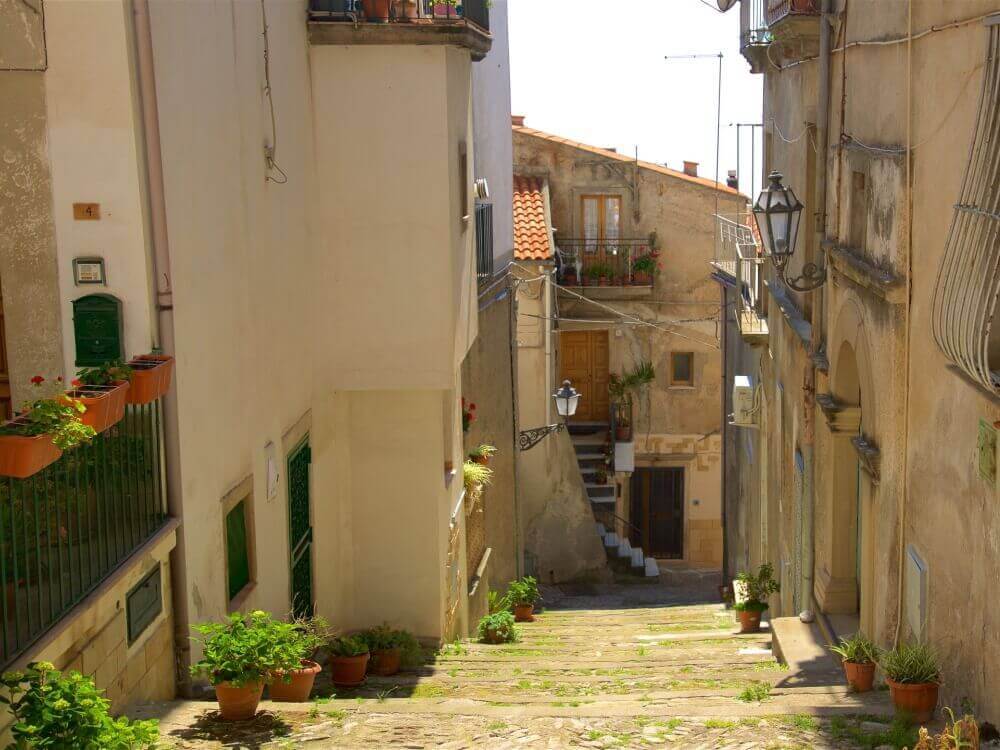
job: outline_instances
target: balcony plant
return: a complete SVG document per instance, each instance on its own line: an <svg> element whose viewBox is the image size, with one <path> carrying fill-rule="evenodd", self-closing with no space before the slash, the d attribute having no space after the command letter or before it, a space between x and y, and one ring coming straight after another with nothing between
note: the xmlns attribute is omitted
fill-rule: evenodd
<svg viewBox="0 0 1000 750"><path fill-rule="evenodd" d="M561 283L566 286L577 286L579 282L576 266L570 265L563 268L561 276Z"/></svg>
<svg viewBox="0 0 1000 750"><path fill-rule="evenodd" d="M509 584L506 599L514 607L514 617L516 622L530 622L534 621L533 613L536 602L540 599L540 595L535 577L526 576L518 580L514 580Z"/></svg>
<svg viewBox="0 0 1000 750"><path fill-rule="evenodd" d="M765 563L760 566L756 575L749 572L740 573L737 577L737 588L742 590L744 598L733 606L738 614L742 633L751 633L759 631L762 613L770 607L767 601L771 595L780 591L780 585L773 579L773 566L769 563Z"/></svg>
<svg viewBox="0 0 1000 750"><path fill-rule="evenodd" d="M915 721L923 723L931 720L938 701L940 682L940 671L936 655L932 648L925 644L900 642L895 648L883 653L878 663L885 674L890 690L890 696L897 712L910 714Z"/></svg>
<svg viewBox="0 0 1000 750"><path fill-rule="evenodd" d="M485 466L470 460L466 460L463 465L463 480L466 490L471 493L478 492L484 487L491 483L494 471Z"/></svg>
<svg viewBox="0 0 1000 750"><path fill-rule="evenodd" d="M354 687L364 683L367 667L370 657L369 647L363 639L357 636L341 636L330 641L328 645L330 653L329 664L331 671L333 683L338 686L347 687Z"/></svg>
<svg viewBox="0 0 1000 750"><path fill-rule="evenodd" d="M4 673L0 682L7 690L7 695L0 700L9 707L14 720L10 728L13 743L9 748L82 748L86 749L109 748L136 750L155 747L159 736L156 720L130 721L126 718L112 718L109 712L110 702L95 685L93 679L76 672L61 673L49 662L31 662L25 670Z"/></svg>
<svg viewBox="0 0 1000 750"><path fill-rule="evenodd" d="M363 11L367 21L373 23L384 23L388 22L390 15L390 0L361 0Z"/></svg>
<svg viewBox="0 0 1000 750"><path fill-rule="evenodd" d="M274 643L277 654L276 660L284 664L298 665L293 668L276 669L269 674L267 684L270 697L273 701L292 702L303 702L308 700L317 674L321 671L321 666L312 660L317 650L326 643L330 634L329 624L322 618L314 617L290 623L276 623L274 633Z"/></svg>
<svg viewBox="0 0 1000 750"><path fill-rule="evenodd" d="M469 459L474 462L481 465L486 466L489 464L490 457L496 453L498 449L494 446L489 444L482 444L472 450L469 454Z"/></svg>
<svg viewBox="0 0 1000 750"><path fill-rule="evenodd" d="M95 429L97 433L103 432L120 421L124 417L127 392L130 387L131 368L120 360L114 360L97 367L81 369L72 383L73 389L67 392L68 397L78 399L86 408L81 421Z"/></svg>
<svg viewBox="0 0 1000 750"><path fill-rule="evenodd" d="M609 264L601 262L595 262L588 267L585 272L588 278L593 281L596 281L599 286L608 286L612 277L614 272L612 268Z"/></svg>
<svg viewBox="0 0 1000 750"><path fill-rule="evenodd" d="M463 432L468 433L471 427L472 422L474 422L476 418L475 413L477 408L475 403L467 403L464 397L461 399L462 411Z"/></svg>
<svg viewBox="0 0 1000 750"><path fill-rule="evenodd" d="M23 478L33 475L58 460L64 450L68 450L90 441L96 433L92 427L83 423L82 418L86 408L80 401L61 394L37 398L24 405L23 413L0 426L0 475ZM41 388L46 380L41 376L34 376L31 381L34 388Z"/></svg>
<svg viewBox="0 0 1000 750"><path fill-rule="evenodd" d="M635 259L632 264L632 279L634 284L639 285L647 285L651 284L655 273L662 267L658 260L660 254L654 250Z"/></svg>
<svg viewBox="0 0 1000 750"><path fill-rule="evenodd" d="M869 692L872 688L876 665L881 653L879 647L860 632L846 638L841 638L838 645L830 647L832 652L840 656L847 680L854 691L859 692Z"/></svg>
<svg viewBox="0 0 1000 750"><path fill-rule="evenodd" d="M130 381L130 387L127 394L127 400L128 404L142 405L150 403L161 397L169 390L174 364L174 358L168 355L156 354L149 354L136 357L128 362L128 366L131 370Z"/></svg>
<svg viewBox="0 0 1000 750"><path fill-rule="evenodd" d="M513 643L519 640L519 633L516 626L514 617L509 611L503 610L483 617L477 625L477 636L480 642L491 644Z"/></svg>
<svg viewBox="0 0 1000 750"><path fill-rule="evenodd" d="M263 690L264 682L276 672L297 669L300 665L293 651L283 645L288 641L289 624L275 621L268 612L257 610L247 615L233 612L224 623L209 622L193 626L193 630L199 634L203 650L202 658L189 669L193 676L205 676L214 687L222 718L229 721L250 719L255 715Z"/></svg>

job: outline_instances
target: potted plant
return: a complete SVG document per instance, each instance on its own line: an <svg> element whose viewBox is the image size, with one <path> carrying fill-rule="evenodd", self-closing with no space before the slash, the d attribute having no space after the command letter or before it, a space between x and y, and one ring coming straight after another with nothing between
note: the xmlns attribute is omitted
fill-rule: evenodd
<svg viewBox="0 0 1000 750"><path fill-rule="evenodd" d="M461 399L462 410L463 432L468 433L472 423L475 419L476 403L471 403L467 404L465 397Z"/></svg>
<svg viewBox="0 0 1000 750"><path fill-rule="evenodd" d="M566 286L578 286L578 275L575 266L567 266L563 268L562 277L562 284Z"/></svg>
<svg viewBox="0 0 1000 750"><path fill-rule="evenodd" d="M98 433L104 432L124 417L127 395L130 385L131 368L120 360L114 360L97 367L81 369L72 383L73 389L67 392L66 396L79 400L86 408L81 418L84 424L91 426Z"/></svg>
<svg viewBox="0 0 1000 750"><path fill-rule="evenodd" d="M616 422L615 439L619 441L626 441L631 439L632 429L631 419L633 398L633 394L639 392L642 388L655 380L655 369L650 361L641 361L632 369L620 375L612 374L609 379L609 395L616 414Z"/></svg>
<svg viewBox="0 0 1000 750"><path fill-rule="evenodd" d="M384 23L388 22L390 15L390 0L361 0L364 14L367 21L374 23Z"/></svg>
<svg viewBox="0 0 1000 750"><path fill-rule="evenodd" d="M515 642L520 639L514 617L507 609L484 616L477 625L477 635L480 642L491 644L498 644Z"/></svg>
<svg viewBox="0 0 1000 750"><path fill-rule="evenodd" d="M329 626L323 618L314 617L297 621L293 623L276 623L274 641L277 661L282 664L295 665L290 668L277 668L268 675L268 692L272 700L284 702L303 702L308 700L317 674L321 671L321 666L312 659L316 652L326 641L329 635Z"/></svg>
<svg viewBox="0 0 1000 750"><path fill-rule="evenodd" d="M540 595L535 577L526 576L521 579L513 581L509 584L506 599L514 608L515 622L534 622L533 612L536 602L540 599Z"/></svg>
<svg viewBox="0 0 1000 750"><path fill-rule="evenodd" d="M651 284L653 275L657 269L657 264L655 252L638 257L632 264L632 273L633 283L637 285L647 285Z"/></svg>
<svg viewBox="0 0 1000 750"><path fill-rule="evenodd" d="M64 450L68 450L91 440L96 433L92 427L83 423L82 418L86 407L79 401L61 394L56 396L37 398L24 406L24 411L13 419L0 425L0 475L23 479L36 473L58 460ZM34 376L31 381L35 388L40 388L45 380L42 376Z"/></svg>
<svg viewBox="0 0 1000 750"><path fill-rule="evenodd" d="M883 653L878 663L885 674L890 690L890 696L897 713L911 714L915 721L922 723L930 721L937 705L940 683L940 671L935 652L925 644L909 644L901 641L895 648Z"/></svg>
<svg viewBox="0 0 1000 750"><path fill-rule="evenodd" d="M608 481L608 473L606 465L602 465L595 470L595 484L602 485L606 485Z"/></svg>
<svg viewBox="0 0 1000 750"><path fill-rule="evenodd" d="M351 687L363 684L370 656L369 647L363 639L357 636L344 636L335 638L329 642L330 657L329 662L333 683L338 686Z"/></svg>
<svg viewBox="0 0 1000 750"><path fill-rule="evenodd" d="M742 590L744 597L734 605L739 618L742 633L749 633L758 632L762 614L769 607L767 600L771 595L780 591L780 587L773 577L773 567L769 562L760 566L756 575L748 572L741 573L737 577L737 588Z"/></svg>
<svg viewBox="0 0 1000 750"><path fill-rule="evenodd" d="M472 493L477 492L492 482L493 470L481 464L467 459L463 464L463 481L467 492Z"/></svg>
<svg viewBox="0 0 1000 750"><path fill-rule="evenodd" d="M61 673L49 662L31 662L25 670L4 673L0 682L8 691L3 700L14 717L8 728L14 741L10 748L112 748L138 750L155 747L160 736L156 720L130 720L123 718L112 718L109 712L111 703L96 686L92 678L75 671Z"/></svg>
<svg viewBox="0 0 1000 750"><path fill-rule="evenodd" d="M841 657L847 681L855 692L867 692L872 689L876 664L881 654L879 647L860 632L848 638L841 638L838 645L830 647L833 652Z"/></svg>
<svg viewBox="0 0 1000 750"><path fill-rule="evenodd" d="M392 6L393 10L393 14L396 20L409 22L419 17L418 6L417 0L393 0Z"/></svg>
<svg viewBox="0 0 1000 750"><path fill-rule="evenodd" d="M390 676L395 674L404 666L413 666L421 660L422 649L414 636L406 630L394 629L385 624L362 632L359 636L367 645L371 656L368 667L368 671L380 676Z"/></svg>
<svg viewBox="0 0 1000 750"><path fill-rule="evenodd" d="M469 459L478 464L485 466L489 464L490 457L497 452L498 449L494 446L489 444L483 444L472 450L469 454Z"/></svg>
<svg viewBox="0 0 1000 750"><path fill-rule="evenodd" d="M193 630L203 636L199 639L203 648L202 658L190 668L193 676L206 676L215 689L222 719L230 721L250 719L255 715L263 690L265 680L277 671L295 669L299 663L292 660L289 650L280 648L279 644L287 637L285 629L266 612L258 610L247 615L232 613L224 623L205 623L193 626Z"/></svg>
<svg viewBox="0 0 1000 750"><path fill-rule="evenodd" d="M147 404L161 397L169 390L174 363L173 356L157 354L150 354L137 357L128 362L128 366L131 370L130 381L130 387L127 394L127 400L128 404L141 405Z"/></svg>

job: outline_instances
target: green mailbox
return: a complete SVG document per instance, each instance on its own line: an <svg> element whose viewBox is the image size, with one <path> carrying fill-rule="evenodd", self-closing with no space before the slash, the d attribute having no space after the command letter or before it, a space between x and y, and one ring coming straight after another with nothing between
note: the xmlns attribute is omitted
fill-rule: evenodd
<svg viewBox="0 0 1000 750"><path fill-rule="evenodd" d="M83 367L97 366L109 361L123 358L123 333L121 300L109 294L92 294L73 300L73 318L76 353L75 365Z"/></svg>

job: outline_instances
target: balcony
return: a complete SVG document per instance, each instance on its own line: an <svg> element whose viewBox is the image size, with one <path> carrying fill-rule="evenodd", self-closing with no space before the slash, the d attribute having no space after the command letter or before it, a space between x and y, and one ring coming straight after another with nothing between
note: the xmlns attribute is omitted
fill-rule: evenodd
<svg viewBox="0 0 1000 750"><path fill-rule="evenodd" d="M765 260L760 251L760 243L752 217L748 214L741 214L734 217L716 216L719 229L718 247L719 256L712 262L713 266L735 280L737 293L735 317L742 338L750 345L767 344L768 330L765 305L764 264Z"/></svg>
<svg viewBox="0 0 1000 750"><path fill-rule="evenodd" d="M659 254L648 239L611 239L599 240L578 238L556 240L559 263L558 283L562 286L589 297L601 299L638 299L649 297L652 293L655 276L659 269Z"/></svg>
<svg viewBox="0 0 1000 750"><path fill-rule="evenodd" d="M770 54L778 61L784 63L798 61L818 54L821 13L819 7L820 0L767 0L766 22L772 39Z"/></svg>
<svg viewBox="0 0 1000 750"><path fill-rule="evenodd" d="M764 72L767 62L767 50L772 40L767 21L767 0L741 0L740 9L740 51L750 65L752 73L758 74Z"/></svg>
<svg viewBox="0 0 1000 750"><path fill-rule="evenodd" d="M129 557L160 531L166 522L161 433L162 406L159 400L143 405L128 405L122 420L94 438L91 443L65 452L58 460L27 479L0 477L0 576L3 582L3 595L0 599L0 664L9 665L127 561Z"/></svg>
<svg viewBox="0 0 1000 750"><path fill-rule="evenodd" d="M311 44L358 45L458 45L471 50L473 60L482 60L491 48L492 38L489 29L489 0L462 0L458 3L429 0L309 0L309 40Z"/></svg>

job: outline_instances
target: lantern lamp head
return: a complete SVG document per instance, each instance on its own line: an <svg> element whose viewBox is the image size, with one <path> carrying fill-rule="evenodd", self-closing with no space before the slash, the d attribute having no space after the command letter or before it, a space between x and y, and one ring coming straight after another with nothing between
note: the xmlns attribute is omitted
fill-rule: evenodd
<svg viewBox="0 0 1000 750"><path fill-rule="evenodd" d="M784 262L794 253L803 206L790 188L785 187L782 183L783 176L776 171L769 174L769 185L762 190L752 209L759 231L765 255L771 256L777 264Z"/></svg>
<svg viewBox="0 0 1000 750"><path fill-rule="evenodd" d="M558 413L561 417L569 417L574 415L577 409L580 395L572 386L570 380L564 380L561 387L552 395L555 399Z"/></svg>

